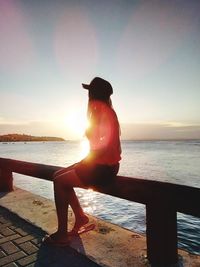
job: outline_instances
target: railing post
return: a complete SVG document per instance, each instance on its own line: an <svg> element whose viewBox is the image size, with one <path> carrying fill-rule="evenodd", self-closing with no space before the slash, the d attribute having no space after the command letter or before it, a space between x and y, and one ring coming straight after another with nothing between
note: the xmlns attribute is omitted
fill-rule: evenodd
<svg viewBox="0 0 200 267"><path fill-rule="evenodd" d="M177 215L172 203L168 204L165 202L159 200L154 202L146 204L146 224L147 230L146 228L147 244L147 257L150 263L165 264L172 264L178 262L177 236Z"/></svg>
<svg viewBox="0 0 200 267"><path fill-rule="evenodd" d="M0 192L8 192L13 191L13 178L12 171L2 168L4 169L0 169Z"/></svg>

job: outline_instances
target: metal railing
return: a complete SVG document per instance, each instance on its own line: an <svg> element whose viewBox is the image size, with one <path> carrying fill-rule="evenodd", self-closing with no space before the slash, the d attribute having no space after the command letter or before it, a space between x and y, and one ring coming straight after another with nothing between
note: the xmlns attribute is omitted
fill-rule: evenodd
<svg viewBox="0 0 200 267"><path fill-rule="evenodd" d="M96 191L116 197L131 201L137 202L146 205L146 229L147 251L147 257L149 262L159 264L170 264L177 263L178 259L177 232L177 212L179 212L195 216L200 218L200 188L196 188L187 186L174 184L163 182L121 176L117 176L115 182L110 187L104 188L97 187L93 188ZM46 180L52 181L53 173L62 167L49 165L20 161L10 159L0 158L0 192L11 191L13 190L13 172Z"/></svg>

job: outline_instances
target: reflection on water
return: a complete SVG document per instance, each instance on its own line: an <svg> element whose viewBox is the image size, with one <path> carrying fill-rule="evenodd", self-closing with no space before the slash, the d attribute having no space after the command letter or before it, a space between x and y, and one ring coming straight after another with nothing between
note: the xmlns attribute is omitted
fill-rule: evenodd
<svg viewBox="0 0 200 267"><path fill-rule="evenodd" d="M91 189L86 190L80 189L76 189L77 195L79 197L81 204L82 207L84 211L85 212L89 214L95 214L95 212L97 208L96 204L97 202L96 195L95 197L95 192Z"/></svg>

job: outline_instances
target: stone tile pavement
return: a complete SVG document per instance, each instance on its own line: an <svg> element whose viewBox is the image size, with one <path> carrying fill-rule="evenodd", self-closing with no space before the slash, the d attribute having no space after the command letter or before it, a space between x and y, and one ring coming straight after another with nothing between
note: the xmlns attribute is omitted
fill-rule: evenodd
<svg viewBox="0 0 200 267"><path fill-rule="evenodd" d="M10 212L4 208L0 207L0 267L19 267L23 266L30 267L85 267L96 267L100 266L90 260L73 249L69 247L61 248L41 245L41 240L45 233L45 232L22 219L16 215Z"/></svg>

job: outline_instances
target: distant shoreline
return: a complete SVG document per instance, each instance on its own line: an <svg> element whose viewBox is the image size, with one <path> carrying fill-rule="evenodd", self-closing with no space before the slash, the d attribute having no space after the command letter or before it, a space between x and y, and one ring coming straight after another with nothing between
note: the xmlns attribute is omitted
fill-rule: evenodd
<svg viewBox="0 0 200 267"><path fill-rule="evenodd" d="M0 135L0 142L34 142L34 141L38 142L58 141L66 141L73 142L80 141L80 139L65 139L60 137L44 136L35 136L24 134L8 134L4 135ZM200 138L184 138L180 139L172 138L164 139L121 139L121 141L126 142L162 142L167 141L165 142L175 141L179 142L194 141L200 141Z"/></svg>
<svg viewBox="0 0 200 267"><path fill-rule="evenodd" d="M8 134L6 135L0 135L0 142L25 142L42 141L65 141L65 139L58 137L39 136L35 136L22 134Z"/></svg>
<svg viewBox="0 0 200 267"><path fill-rule="evenodd" d="M9 138L4 136L0 136L0 143L6 143L25 142L65 142L79 142L82 140L80 139L65 139L57 137L46 137L30 136L27 138ZM200 142L200 139L121 139L121 142L196 142Z"/></svg>

